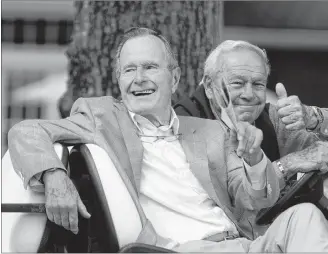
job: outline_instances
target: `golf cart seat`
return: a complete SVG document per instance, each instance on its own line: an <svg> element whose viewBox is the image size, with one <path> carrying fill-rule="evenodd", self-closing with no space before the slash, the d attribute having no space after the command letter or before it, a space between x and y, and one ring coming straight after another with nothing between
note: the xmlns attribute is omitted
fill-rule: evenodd
<svg viewBox="0 0 328 254"><path fill-rule="evenodd" d="M45 243L49 240L49 232L47 229L47 219L44 206L45 200L44 193L32 191L31 189L24 189L22 180L19 174L13 168L9 152L8 150L2 158L2 233L2 252L23 252L27 253L32 252L44 252ZM59 144L55 144L54 147L58 155L66 166L68 161L68 152L67 148Z"/></svg>
<svg viewBox="0 0 328 254"><path fill-rule="evenodd" d="M66 245L65 252L122 252L137 253L156 252L161 253L173 251L151 245L138 243L138 238L144 223L136 193L129 183L128 178L118 164L114 165L113 161L117 161L114 153L109 153L97 145L89 144L83 144L72 147L68 158L70 177L77 186L80 195L92 217L88 220L79 219L79 235L68 234L61 243ZM33 211L37 213L2 213L4 223L2 232L3 252L47 252L45 241L54 241L52 237L44 238L47 227L47 220L44 211ZM24 189L20 178L11 167L10 155L6 154L3 160L3 181L7 180L3 184L3 204L44 203L44 195ZM324 187L326 196L328 188L326 178ZM68 231L60 227L58 235ZM17 216L10 221L8 217ZM12 198L9 193L15 193ZM26 237L27 234L34 237ZM57 154L62 155L62 151Z"/></svg>
<svg viewBox="0 0 328 254"><path fill-rule="evenodd" d="M148 253L146 252L158 253L173 252L170 250L137 242L138 237L142 230L145 221L141 206L138 201L138 197L130 182L125 172L118 164L114 165L113 161L117 161L116 156L113 152L109 152L96 145L90 144L76 145L71 151L69 158L69 163L71 171L71 179L89 179L91 183L86 191L89 195L88 199L94 201L90 205L92 215L89 223L90 225L88 234L91 248L88 251L92 250L92 238L96 238L99 245L97 251L104 252L109 252ZM79 192L82 198L83 200L83 193Z"/></svg>
<svg viewBox="0 0 328 254"><path fill-rule="evenodd" d="M127 178L122 170L114 165L112 161L114 154L109 154L98 146L90 144L67 147L55 143L55 149L58 155L68 169L69 175L79 191L80 196L92 216L89 220L79 218L79 234L75 235L47 220L45 209L45 198L44 193L36 192L29 189L24 189L22 181L20 177L13 168L9 152L7 151L2 160L2 188L3 193L2 206L2 252L26 252L30 253L41 252L135 252L143 253L148 252L172 252L171 250L140 243L136 243L144 222L139 212L140 208L137 199L137 195L126 181Z"/></svg>

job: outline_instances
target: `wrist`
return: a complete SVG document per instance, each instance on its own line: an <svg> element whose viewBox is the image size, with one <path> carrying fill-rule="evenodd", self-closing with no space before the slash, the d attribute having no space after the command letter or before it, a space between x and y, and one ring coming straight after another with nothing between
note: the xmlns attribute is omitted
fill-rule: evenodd
<svg viewBox="0 0 328 254"><path fill-rule="evenodd" d="M44 171L43 172L40 178L40 182L44 184L48 181L48 179L52 177L53 176L58 176L58 175L62 176L67 175L66 170L65 170L61 168L52 168Z"/></svg>
<svg viewBox="0 0 328 254"><path fill-rule="evenodd" d="M283 175L284 179L288 179L296 173L298 172L298 168L299 168L297 164L297 158L295 161L295 156L291 156L287 155L279 159L277 162L277 165L280 171ZM278 165L279 164L281 165Z"/></svg>
<svg viewBox="0 0 328 254"><path fill-rule="evenodd" d="M245 162L250 166L253 166L261 162L263 158L263 153L261 149L259 149L256 153L255 150L252 154L248 154L250 155L244 157Z"/></svg>
<svg viewBox="0 0 328 254"><path fill-rule="evenodd" d="M324 118L320 108L313 106L305 106L308 118L307 116L307 118L306 129L309 131L314 131L320 128L322 121L323 123Z"/></svg>
<svg viewBox="0 0 328 254"><path fill-rule="evenodd" d="M284 180L286 183L288 179L286 171L282 164L280 160L278 160L277 159L276 164L278 168L279 175L280 175L283 180L284 178Z"/></svg>
<svg viewBox="0 0 328 254"><path fill-rule="evenodd" d="M316 128L318 124L318 120L314 110L313 107L309 106L307 106L303 104L304 109L305 113L306 129L310 131L315 129Z"/></svg>

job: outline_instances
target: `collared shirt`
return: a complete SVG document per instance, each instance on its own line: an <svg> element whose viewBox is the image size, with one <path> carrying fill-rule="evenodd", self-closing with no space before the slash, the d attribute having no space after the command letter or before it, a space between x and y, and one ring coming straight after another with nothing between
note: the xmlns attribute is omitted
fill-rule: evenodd
<svg viewBox="0 0 328 254"><path fill-rule="evenodd" d="M147 217L152 223L157 233L162 236L181 243L192 240L199 240L211 235L222 232L227 231L238 236L238 232L235 225L227 216L221 208L217 206L202 187L198 180L193 174L187 161L186 156L178 139L179 120L172 108L170 124L166 126L155 127L148 119L130 112L131 117L140 132L140 136L144 149L140 188L140 199L141 205ZM169 140L161 138L159 139L153 136L174 136L174 134L177 138Z"/></svg>

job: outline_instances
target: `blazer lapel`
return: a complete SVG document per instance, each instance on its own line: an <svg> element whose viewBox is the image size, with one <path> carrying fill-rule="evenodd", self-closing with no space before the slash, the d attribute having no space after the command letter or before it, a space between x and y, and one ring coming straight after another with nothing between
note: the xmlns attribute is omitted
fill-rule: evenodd
<svg viewBox="0 0 328 254"><path fill-rule="evenodd" d="M134 124L126 108L124 106L116 108L120 111L124 111L125 114L121 112L116 115L119 124L125 143L128 153L130 161L131 167L134 177L136 188L139 195L140 187L140 183L141 171L143 155L143 147L140 139L137 134L137 128Z"/></svg>
<svg viewBox="0 0 328 254"><path fill-rule="evenodd" d="M179 118L180 122L181 144L183 148L186 155L187 161L189 162L191 171L198 180L202 186L204 190L208 193L209 197L215 201L218 206L223 207L215 191L210 175L208 164L207 150L206 145L206 141L201 136L197 134L197 129L193 128L189 125L184 122L182 118Z"/></svg>

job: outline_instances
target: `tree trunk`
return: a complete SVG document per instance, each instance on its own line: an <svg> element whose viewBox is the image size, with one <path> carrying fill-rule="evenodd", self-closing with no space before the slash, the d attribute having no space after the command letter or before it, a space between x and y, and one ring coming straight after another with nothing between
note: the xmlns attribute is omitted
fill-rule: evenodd
<svg viewBox="0 0 328 254"><path fill-rule="evenodd" d="M170 42L174 51L177 55L178 61L181 68L181 76L179 88L173 98L173 103L184 95L191 95L197 86L202 76L204 62L211 49L219 43L220 32L222 23L221 10L223 4L219 1L76 1L76 14L73 35L73 40L67 51L67 55L69 59L69 78L67 95L74 101L80 97L87 97L109 95L118 98L120 93L115 75L114 62L115 52L122 34L128 28L134 26L143 26L160 31Z"/></svg>

